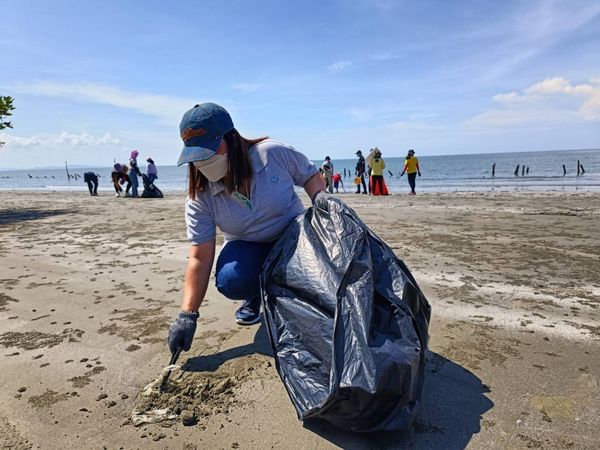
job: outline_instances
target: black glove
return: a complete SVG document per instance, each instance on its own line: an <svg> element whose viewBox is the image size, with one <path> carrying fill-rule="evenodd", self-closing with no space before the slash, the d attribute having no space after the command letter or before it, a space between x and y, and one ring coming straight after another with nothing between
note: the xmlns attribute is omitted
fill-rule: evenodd
<svg viewBox="0 0 600 450"><path fill-rule="evenodd" d="M418 176L421 177L421 173L419 172L418 171Z"/></svg>
<svg viewBox="0 0 600 450"><path fill-rule="evenodd" d="M172 355L180 348L185 351L189 351L192 343L196 327L196 322L199 315L197 312L180 312L177 318L174 320L169 329L168 340L168 345Z"/></svg>
<svg viewBox="0 0 600 450"><path fill-rule="evenodd" d="M402 172L400 175L401 178L403 176L405 172Z"/></svg>

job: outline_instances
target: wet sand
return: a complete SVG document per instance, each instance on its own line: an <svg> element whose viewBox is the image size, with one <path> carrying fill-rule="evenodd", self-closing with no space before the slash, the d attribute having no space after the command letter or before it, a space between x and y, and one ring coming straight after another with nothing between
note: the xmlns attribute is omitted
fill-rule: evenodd
<svg viewBox="0 0 600 450"><path fill-rule="evenodd" d="M182 193L159 200L137 200L73 193L0 192L0 234L0 448L182 449L207 448L477 448L598 448L600 441L600 196L587 193L513 193L402 195L374 198L349 194L342 197L410 268L433 307L426 380L422 409L413 431L360 435L340 431L321 423L299 423L271 359L265 326L239 327L231 320L238 304L222 298L211 285L205 301L192 350L179 358L184 367L172 376L176 387L157 402L178 411L179 417L170 422L135 426L128 418L140 402L139 391L158 376L169 359L166 338L168 325L179 309L188 244L185 237Z"/></svg>

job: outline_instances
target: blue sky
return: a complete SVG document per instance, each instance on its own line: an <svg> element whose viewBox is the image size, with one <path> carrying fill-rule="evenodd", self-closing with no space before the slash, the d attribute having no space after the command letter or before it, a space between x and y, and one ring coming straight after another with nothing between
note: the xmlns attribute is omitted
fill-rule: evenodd
<svg viewBox="0 0 600 450"><path fill-rule="evenodd" d="M292 145L315 160L328 154L335 158L351 158L356 150L378 146L387 156L401 156L411 147L421 155L587 148L600 148L600 1L443 1L340 0L302 1L160 1L18 1L3 3L0 33L0 94L15 97L14 129L0 132L0 168L74 164L110 165L114 159L125 160L131 149L138 149L143 157L152 156L159 165L175 164L181 147L178 128L182 113L197 102L212 101L228 108L239 131L248 138L267 135Z"/></svg>

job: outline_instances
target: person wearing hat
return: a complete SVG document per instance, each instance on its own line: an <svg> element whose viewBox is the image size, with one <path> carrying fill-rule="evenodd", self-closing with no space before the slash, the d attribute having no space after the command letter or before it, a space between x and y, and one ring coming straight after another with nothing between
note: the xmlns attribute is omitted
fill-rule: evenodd
<svg viewBox="0 0 600 450"><path fill-rule="evenodd" d="M400 176L403 176L406 172L408 181L411 191L408 195L416 195L415 189L416 183L416 175L421 176L421 174L418 159L414 156L415 152L413 149L410 149L406 157L403 170Z"/></svg>
<svg viewBox="0 0 600 450"><path fill-rule="evenodd" d="M151 183L152 183L158 178L157 175L157 169L154 162L152 158L148 157L146 161L147 163L147 176L150 182Z"/></svg>
<svg viewBox="0 0 600 450"><path fill-rule="evenodd" d="M294 218L305 209L295 190L295 186L303 187L313 202L318 194L326 189L317 167L302 154L290 146L265 137L251 140L242 137L236 129L228 112L220 106L213 103L204 103L195 106L184 114L180 126L180 132L184 145L177 165L188 164L188 196L185 209L187 232L191 245L186 272L181 310L169 329L168 342L171 352L190 349L199 315L198 311L206 293L216 249L216 227L220 229L225 241L216 262L215 278L217 290L229 299L244 301L235 314L236 323L249 326L260 321L260 297L259 274L264 261L275 242Z"/></svg>
<svg viewBox="0 0 600 450"><path fill-rule="evenodd" d="M357 185L357 189L356 193L361 194L361 183L363 188L363 194L367 194L367 189L365 181L365 174L366 168L365 159L362 154L361 150L358 150L355 154L358 158L358 160L355 169L355 174L359 179Z"/></svg>
<svg viewBox="0 0 600 450"><path fill-rule="evenodd" d="M370 179L371 183L371 194L375 196L376 195L387 195L386 190L384 190L384 180L383 182L384 175L385 163L382 157L382 154L378 147L374 147L368 156L367 159L371 168L371 175Z"/></svg>
<svg viewBox="0 0 600 450"><path fill-rule="evenodd" d="M129 191L131 188L131 182L130 178L128 174L129 168L123 164L117 163L113 165L113 170L111 173L111 177L116 194L114 195L119 198L122 191L121 185L127 182L125 196L129 196Z"/></svg>
<svg viewBox="0 0 600 450"><path fill-rule="evenodd" d="M321 167L321 172L323 179L325 183L325 190L329 192L329 193L333 193L333 177L334 169L333 164L330 157L326 156L324 162Z"/></svg>
<svg viewBox="0 0 600 450"><path fill-rule="evenodd" d="M138 176L141 176L141 173L138 167L137 160L139 153L136 149L130 152L130 161L129 159L130 166L130 170L129 174L131 183L132 193L132 198L139 198L138 191L138 187L139 185L138 180Z"/></svg>

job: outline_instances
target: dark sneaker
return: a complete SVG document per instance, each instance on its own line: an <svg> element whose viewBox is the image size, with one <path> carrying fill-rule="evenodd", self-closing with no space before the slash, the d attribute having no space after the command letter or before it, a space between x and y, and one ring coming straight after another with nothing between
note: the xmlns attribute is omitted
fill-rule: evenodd
<svg viewBox="0 0 600 450"><path fill-rule="evenodd" d="M260 297L244 300L242 306L237 310L235 314L236 322L241 325L251 325L256 323L260 321Z"/></svg>

